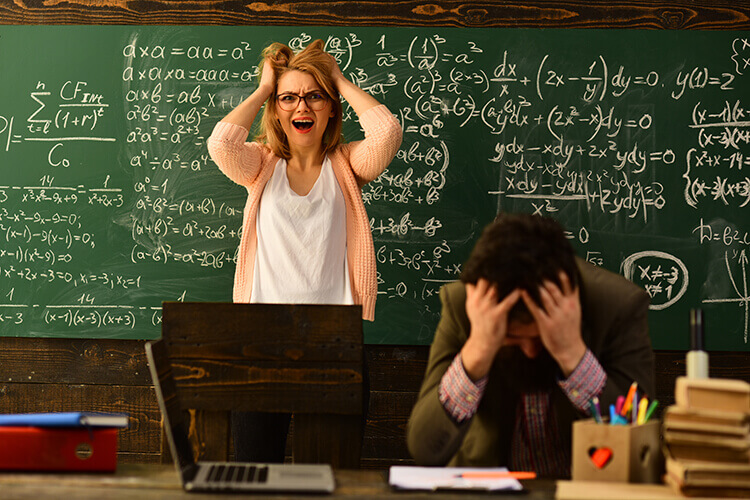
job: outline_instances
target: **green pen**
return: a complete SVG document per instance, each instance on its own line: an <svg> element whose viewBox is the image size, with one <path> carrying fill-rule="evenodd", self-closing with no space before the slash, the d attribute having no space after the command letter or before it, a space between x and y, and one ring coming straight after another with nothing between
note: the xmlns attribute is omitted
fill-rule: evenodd
<svg viewBox="0 0 750 500"><path fill-rule="evenodd" d="M646 412L644 423L648 422L655 410L658 404L658 400L653 400L650 404Z"/></svg>

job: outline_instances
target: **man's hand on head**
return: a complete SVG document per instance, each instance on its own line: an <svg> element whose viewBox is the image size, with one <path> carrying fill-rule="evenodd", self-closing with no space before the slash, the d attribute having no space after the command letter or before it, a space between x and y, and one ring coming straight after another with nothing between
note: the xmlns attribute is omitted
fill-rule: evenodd
<svg viewBox="0 0 750 500"><path fill-rule="evenodd" d="M521 297L521 290L515 290L499 301L495 287L481 277L476 284L466 283L466 312L471 324L471 329L469 338L461 350L461 357L465 371L474 382L487 375L497 352L503 344L507 332L508 318L509 312Z"/></svg>
<svg viewBox="0 0 750 500"><path fill-rule="evenodd" d="M560 276L561 288L549 281L544 282L539 290L542 307L538 306L526 291L522 291L522 299L536 322L543 345L550 354L556 361L566 379L575 370L586 352L586 347L581 336L581 310L579 292L578 288L573 288L568 277L562 270Z"/></svg>

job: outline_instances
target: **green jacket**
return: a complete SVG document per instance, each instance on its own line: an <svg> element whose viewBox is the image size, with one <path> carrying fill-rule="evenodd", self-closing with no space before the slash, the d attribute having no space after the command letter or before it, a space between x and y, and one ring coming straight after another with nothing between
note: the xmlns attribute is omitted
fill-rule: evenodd
<svg viewBox="0 0 750 500"><path fill-rule="evenodd" d="M460 424L455 423L438 399L438 390L442 377L467 339L470 331L470 323L465 310L465 287L457 281L441 288L442 314L431 348L427 369L418 400L412 412L407 429L407 442L411 454L419 465L484 466L506 466L508 462L519 392L501 381L508 378L497 376L504 368L497 360L491 368L487 385L476 414ZM628 390L631 383L637 380L640 394L644 390L652 399L654 395L654 361L648 330L647 318L649 297L644 290L622 277L578 259L578 265L581 276L582 338L607 373L607 382L599 398L602 411ZM550 405L560 428L562 444L570 449L573 420L586 417L575 408L561 389L555 384Z"/></svg>

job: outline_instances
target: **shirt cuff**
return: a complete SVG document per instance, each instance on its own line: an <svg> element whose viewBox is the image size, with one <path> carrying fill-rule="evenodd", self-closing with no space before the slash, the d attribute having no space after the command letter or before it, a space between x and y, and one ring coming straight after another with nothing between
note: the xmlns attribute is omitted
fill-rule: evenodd
<svg viewBox="0 0 750 500"><path fill-rule="evenodd" d="M607 381L607 374L599 362L590 350L587 349L581 361L567 379L558 381L559 385L572 403L578 410L586 414L590 414L590 400L601 393Z"/></svg>
<svg viewBox="0 0 750 500"><path fill-rule="evenodd" d="M454 359L449 368L443 376L438 392L440 402L452 418L459 423L470 418L475 414L487 383L488 377L484 377L475 383L470 378L463 367L460 352Z"/></svg>

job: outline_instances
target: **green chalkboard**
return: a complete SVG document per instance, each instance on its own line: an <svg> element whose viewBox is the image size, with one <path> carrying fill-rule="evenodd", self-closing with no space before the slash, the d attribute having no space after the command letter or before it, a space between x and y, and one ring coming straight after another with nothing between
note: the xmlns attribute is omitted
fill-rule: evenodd
<svg viewBox="0 0 750 500"><path fill-rule="evenodd" d="M229 301L245 192L222 176L209 158L204 144L216 122L254 89L254 72L261 49L273 40L299 47L322 37L348 77L386 103L404 126L404 144L385 174L362 190L374 236L380 279L376 321L365 328L367 343L429 344L440 313L438 287L456 278L479 232L500 210L537 212L556 217L564 224L580 256L632 279L652 294L651 329L654 348L687 348L688 309L705 308L709 350L749 350L747 270L750 191L750 45L744 32L407 28L95 26L1 26L0 35L0 336L28 336L157 338L164 300ZM363 135L350 108L346 108L344 138L355 141Z"/></svg>

